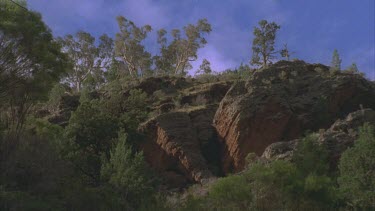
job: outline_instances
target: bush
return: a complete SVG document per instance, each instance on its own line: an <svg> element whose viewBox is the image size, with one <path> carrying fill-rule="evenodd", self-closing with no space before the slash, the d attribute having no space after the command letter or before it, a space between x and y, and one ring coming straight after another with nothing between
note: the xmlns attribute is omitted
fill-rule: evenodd
<svg viewBox="0 0 375 211"><path fill-rule="evenodd" d="M51 90L49 93L49 99L47 104L49 109L50 110L55 111L57 110L62 97L66 91L65 87L61 84L57 83Z"/></svg>
<svg viewBox="0 0 375 211"><path fill-rule="evenodd" d="M344 198L352 208L362 210L370 210L375 208L375 136L375 129L373 125L365 124L360 130L360 135L354 146L343 153L339 165L340 176L338 179L340 192Z"/></svg>
<svg viewBox="0 0 375 211"><path fill-rule="evenodd" d="M322 145L317 142L318 137L317 133L308 135L299 142L297 146L297 150L294 153L292 159L296 166L304 176L311 174L320 175L324 175L328 174L329 167L328 156L328 152L326 148Z"/></svg>
<svg viewBox="0 0 375 211"><path fill-rule="evenodd" d="M269 164L264 164L259 162L252 165L246 173L246 175L249 181L252 181L251 185L253 197L253 203L254 209L265 210L272 210L283 209L287 208L285 204L286 203L294 202L296 194L293 194L301 188L297 186L298 173L296 167L292 163L285 161L274 161Z"/></svg>
<svg viewBox="0 0 375 211"><path fill-rule="evenodd" d="M108 156L114 137L116 139L119 128L118 120L110 115L101 111L98 101L95 100L81 104L72 115L69 121L69 125L65 129L63 152L64 156L73 162L79 172L80 172L89 179L90 183L98 183L99 179L101 162L100 162L102 154Z"/></svg>
<svg viewBox="0 0 375 211"><path fill-rule="evenodd" d="M245 171L239 174L220 179L210 187L208 197L194 198L190 198L185 205L185 210L290 210L324 210L337 209L337 198L335 182L329 175L327 152L325 148L317 143L317 135L311 134L302 139L298 145L293 157L292 162L283 160L266 161L256 158L253 153L248 156L249 165Z"/></svg>
<svg viewBox="0 0 375 211"><path fill-rule="evenodd" d="M139 207L142 203L147 204L152 202L155 193L154 186L154 181L152 175L143 159L142 153L133 153L132 149L126 142L126 134L120 133L116 147L111 151L109 160L104 158L102 166L101 173L102 178L109 183L120 196L122 200L130 203L134 207Z"/></svg>
<svg viewBox="0 0 375 211"><path fill-rule="evenodd" d="M3 140L13 146L7 148L6 156L1 153L0 162L0 210L62 210L63 204L61 200L65 186L69 181L72 170L68 164L59 156L57 148L53 143L46 139L27 134L18 138L19 139Z"/></svg>
<svg viewBox="0 0 375 211"><path fill-rule="evenodd" d="M210 188L209 197L214 203L214 206L220 208L230 210L235 210L233 209L242 210L246 210L247 207L250 207L252 200L252 193L250 184L243 175L235 175L220 179Z"/></svg>

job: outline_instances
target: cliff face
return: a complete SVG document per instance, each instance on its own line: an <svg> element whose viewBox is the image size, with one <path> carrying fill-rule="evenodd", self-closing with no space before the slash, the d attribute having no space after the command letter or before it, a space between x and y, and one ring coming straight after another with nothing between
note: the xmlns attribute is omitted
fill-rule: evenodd
<svg viewBox="0 0 375 211"><path fill-rule="evenodd" d="M223 163L223 171L227 173L239 171L244 167L246 155L251 152L261 155L269 144L281 141L288 141L299 137L307 130L314 131L321 128L327 128L337 119L353 111L358 110L361 106L367 108L375 108L375 84L358 75L339 73L332 75L326 66L307 64L301 61L293 62L281 61L271 67L255 73L248 81L235 84L228 92L220 104L213 121L223 147L222 159Z"/></svg>
<svg viewBox="0 0 375 211"><path fill-rule="evenodd" d="M327 66L316 64L308 64L302 61L287 62L281 61L266 69L256 71L247 81L239 81L234 84L223 82L211 84L203 84L185 89L180 104L185 107L172 111L168 109L161 114L141 125L139 129L147 138L139 145L148 163L164 177L170 186L180 187L192 182L198 182L203 183L213 177L236 172L242 170L245 164L245 158L249 153L254 152L261 157L267 147L271 145L263 155L280 159L287 159L292 153L300 137L307 131L316 131L329 128L338 118L343 118L348 114L361 108L370 108L375 109L375 84L359 75L342 73L331 73ZM342 153L336 153L333 149L332 156ZM326 136L333 133L326 132Z"/></svg>
<svg viewBox="0 0 375 211"><path fill-rule="evenodd" d="M143 150L146 161L163 176L167 179L170 186L180 187L192 182L200 182L213 176L212 169L212 159L210 159L210 154L205 148L212 145L214 135L215 131L211 124L216 108L214 107L204 107L189 111L172 112L163 114L141 125L139 130L147 136L147 140L141 143L140 148ZM217 156L220 152L211 152Z"/></svg>
<svg viewBox="0 0 375 211"><path fill-rule="evenodd" d="M145 138L139 141L138 149L143 151L145 159L165 180L170 187L183 187L193 182L205 183L213 177L241 171L245 164L245 157L251 152L268 159L289 159L300 137L308 131L315 132L321 129L327 129L338 119L358 110L373 118L374 114L365 108L375 110L375 83L367 80L360 75L340 72L336 73L330 72L328 67L318 64L308 64L302 61L285 62L281 61L266 69L255 71L248 79L235 82L216 78L215 82L209 83L189 78L169 77L147 78L134 84L122 93L125 100L128 97L131 89L139 89L147 94L148 112L155 116L139 126L139 131ZM332 165L334 166L342 152L351 145L356 136L347 131L359 126L358 113L354 113L345 120L338 121L322 135L320 140L331 149ZM67 125L71 114L79 105L79 96L62 96L56 113L51 113L47 110L41 110L38 115L47 119L54 124ZM97 94L94 98L106 97L106 92Z"/></svg>

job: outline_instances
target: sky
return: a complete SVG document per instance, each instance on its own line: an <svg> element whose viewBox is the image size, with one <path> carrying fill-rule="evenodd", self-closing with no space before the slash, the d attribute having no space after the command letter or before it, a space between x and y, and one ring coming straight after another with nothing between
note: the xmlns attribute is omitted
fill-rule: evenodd
<svg viewBox="0 0 375 211"><path fill-rule="evenodd" d="M198 52L199 59L193 63L193 70L198 67L203 59L209 59L213 71L221 71L230 68L238 67L241 63L249 63L251 56L251 45L254 37L252 33L259 21L263 19L275 22L281 26L276 39L276 49L281 49L285 42L293 53L292 58L298 58L310 63L321 63L329 65L332 58L333 50L337 49L342 60L342 69L355 62L361 71L366 73L367 77L373 80L375 79L375 0L369 0L28 0L28 7L41 13L45 22L51 29L55 36L62 36L84 30L98 37L104 33L114 36L118 30L116 17L120 15L125 17L140 26L148 24L152 26L154 30L145 44L148 50L153 53L157 53L158 47L156 43L156 30L163 28L169 30L182 27L190 23L195 24L200 18L207 18L212 26L212 32L207 36L208 44Z"/></svg>

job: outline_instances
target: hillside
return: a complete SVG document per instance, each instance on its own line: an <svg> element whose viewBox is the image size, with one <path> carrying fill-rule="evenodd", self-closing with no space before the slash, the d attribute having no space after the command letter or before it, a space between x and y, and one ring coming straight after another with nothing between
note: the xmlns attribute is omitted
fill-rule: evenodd
<svg viewBox="0 0 375 211"><path fill-rule="evenodd" d="M212 2L140 1L68 1L57 0L46 3L22 0L0 0L0 211L48 211L52 210L129 211L250 211L351 210L375 210L375 89L372 40L368 39L374 33L368 28L371 10L361 11L367 3L336 2L331 5L324 1L316 10L307 2L265 1ZM278 11L280 5L284 6L284 11ZM305 19L319 24L315 26Z"/></svg>
<svg viewBox="0 0 375 211"><path fill-rule="evenodd" d="M100 183L100 172L85 162L99 162L99 156L85 150L103 150L112 145L116 139L119 127L123 127L127 134L127 143L137 152L142 153L147 167L158 180L157 192L165 194L173 201L169 206L181 207L184 202L188 207L192 203L188 196L201 197L202 201L222 180L217 178L249 171L249 163L272 162L279 160L293 162L293 155L300 143L305 143L305 134L313 132L320 134L315 143L326 147L328 155L324 165L329 165L330 172L337 172L341 154L351 147L359 136L358 128L367 123L374 126L375 94L375 83L358 74L330 71L329 67L319 64L309 64L302 61L280 61L268 68L257 70L245 77L235 77L213 76L209 78L151 77L124 87L115 83L104 89L94 92L84 92L80 95L61 92L54 101L34 107L34 123L28 123L28 130L38 136L59 142L62 148L58 149L51 148L46 150L60 151L64 157L80 167L87 183ZM66 165L71 175L77 170L55 158L51 165ZM15 162L22 162L20 155L13 154L15 161L3 163L8 166ZM52 177L52 184L67 176L67 172L56 178ZM19 174L17 168L11 167L9 175ZM51 174L50 170L46 169L37 174ZM33 157L34 162L41 162L42 157ZM55 156L46 151L41 156ZM72 144L77 140L86 140L82 143ZM29 170L31 175L35 174L37 169ZM48 181L40 177L42 184ZM122 140L119 134L118 141Z"/></svg>
<svg viewBox="0 0 375 211"><path fill-rule="evenodd" d="M198 183L211 178L237 172L244 168L246 155L253 152L260 156L270 144L282 141L288 141L302 137L308 131L317 132L321 129L326 129L337 120L355 111L368 108L375 109L375 84L359 75L347 73L338 73L332 74L326 66L318 64L308 64L302 61L289 62L281 61L266 69L257 71L246 80L226 81L204 82L193 79L163 77L159 78L148 78L122 92L124 102L129 95L129 90L136 89L147 94L147 110L150 114L139 126L137 130L144 138L136 144L138 150L142 151L146 161L165 179L168 186L182 188L189 184ZM79 97L73 97L68 95L61 98L60 110L57 116L47 116L50 122L62 125L67 124L69 117L63 118L67 111L73 111L79 106ZM97 98L105 98L106 93L100 93Z"/></svg>

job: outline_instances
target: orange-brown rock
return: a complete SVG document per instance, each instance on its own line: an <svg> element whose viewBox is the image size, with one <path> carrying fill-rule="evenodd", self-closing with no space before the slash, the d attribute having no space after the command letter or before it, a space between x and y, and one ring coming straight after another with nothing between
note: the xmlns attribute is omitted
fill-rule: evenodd
<svg viewBox="0 0 375 211"><path fill-rule="evenodd" d="M223 169L225 173L241 170L244 166L246 154L253 152L261 156L267 146L275 142L292 140L302 135L307 130L315 130L328 127L337 119L353 111L357 110L362 106L366 108L375 108L375 86L373 82L367 80L360 75L341 73L330 73L328 66L307 64L301 61L290 62L282 61L270 67L256 72L245 82L239 82L230 89L220 104L214 119L214 125L223 144Z"/></svg>
<svg viewBox="0 0 375 211"><path fill-rule="evenodd" d="M203 140L209 140L214 135L215 131L211 124L216 108L209 107L207 108L203 107L189 111L172 112L158 116L141 125L139 129L141 132L147 135L147 140L141 143L140 147L144 153L146 161L163 176L170 183L176 186L180 186L190 182L200 182L213 176L210 170L209 162L206 159L202 150Z"/></svg>

